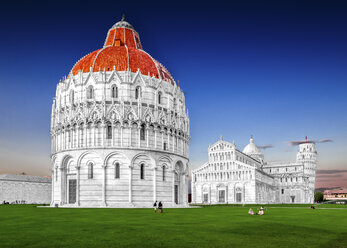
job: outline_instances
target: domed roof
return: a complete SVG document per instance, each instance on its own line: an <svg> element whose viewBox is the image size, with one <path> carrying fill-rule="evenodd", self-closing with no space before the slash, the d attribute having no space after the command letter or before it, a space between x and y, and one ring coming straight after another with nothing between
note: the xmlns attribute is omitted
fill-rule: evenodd
<svg viewBox="0 0 347 248"><path fill-rule="evenodd" d="M250 142L243 150L243 154L244 153L248 155L255 155L262 154L262 153L258 147L254 144L254 139L252 138L251 137Z"/></svg>
<svg viewBox="0 0 347 248"><path fill-rule="evenodd" d="M123 16L122 20L113 25L111 29L108 32L105 43L103 48L94 51L81 58L74 66L69 74L77 75L79 71L86 73L91 71L93 72L102 71L124 71L129 70L136 73L138 70L144 75L152 76L170 82L174 86L174 81L167 69L143 50L138 33L135 30L132 25L125 21Z"/></svg>

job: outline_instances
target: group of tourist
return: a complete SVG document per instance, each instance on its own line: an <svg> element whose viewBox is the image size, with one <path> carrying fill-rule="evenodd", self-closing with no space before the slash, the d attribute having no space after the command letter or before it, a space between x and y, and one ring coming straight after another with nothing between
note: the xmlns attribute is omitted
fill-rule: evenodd
<svg viewBox="0 0 347 248"><path fill-rule="evenodd" d="M157 202L159 201L155 201L153 205L154 209L154 213L157 213L157 210L159 213L163 213L163 205L161 201Z"/></svg>
<svg viewBox="0 0 347 248"><path fill-rule="evenodd" d="M251 208L249 209L248 214L251 215L264 215L264 208L262 207L261 206L258 213L254 213L253 209Z"/></svg>
<svg viewBox="0 0 347 248"><path fill-rule="evenodd" d="M14 201L10 203L11 202L6 202L5 199L2 203L3 205L8 204L26 204L26 201L24 200L19 201L19 200Z"/></svg>

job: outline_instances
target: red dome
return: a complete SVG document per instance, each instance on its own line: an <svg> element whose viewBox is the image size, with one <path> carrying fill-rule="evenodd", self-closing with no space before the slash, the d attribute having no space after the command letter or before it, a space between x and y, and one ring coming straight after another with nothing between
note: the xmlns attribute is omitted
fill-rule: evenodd
<svg viewBox="0 0 347 248"><path fill-rule="evenodd" d="M129 70L136 73L139 69L143 75L153 76L161 80L169 81L174 85L174 81L171 75L164 66L150 56L149 54L142 50L142 46L138 34L131 25L122 19L122 20L114 25L109 31L103 48L102 48L90 53L79 60L72 69L71 72L74 76L80 71L84 72L89 72L91 71L96 72L100 70L111 71L115 70L119 71Z"/></svg>

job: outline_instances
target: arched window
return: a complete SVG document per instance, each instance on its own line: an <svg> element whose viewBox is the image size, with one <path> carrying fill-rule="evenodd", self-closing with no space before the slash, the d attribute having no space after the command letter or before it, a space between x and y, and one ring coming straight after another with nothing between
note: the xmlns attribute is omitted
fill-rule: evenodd
<svg viewBox="0 0 347 248"><path fill-rule="evenodd" d="M135 90L135 99L139 99L141 96L141 87L139 86L137 86Z"/></svg>
<svg viewBox="0 0 347 248"><path fill-rule="evenodd" d="M173 105L175 106L173 106L176 111L177 102L176 104L176 98L173 99Z"/></svg>
<svg viewBox="0 0 347 248"><path fill-rule="evenodd" d="M165 169L166 169L164 165L162 168L163 169L162 172L162 181L165 181Z"/></svg>
<svg viewBox="0 0 347 248"><path fill-rule="evenodd" d="M74 102L74 92L72 89L70 92L70 104L73 104Z"/></svg>
<svg viewBox="0 0 347 248"><path fill-rule="evenodd" d="M92 179L93 177L93 163L89 163L88 166L88 179Z"/></svg>
<svg viewBox="0 0 347 248"><path fill-rule="evenodd" d="M120 164L117 162L115 165L115 179L119 179L120 177Z"/></svg>
<svg viewBox="0 0 347 248"><path fill-rule="evenodd" d="M107 139L112 139L112 126L111 125L107 125Z"/></svg>
<svg viewBox="0 0 347 248"><path fill-rule="evenodd" d="M162 104L162 94L159 90L158 95L158 104Z"/></svg>
<svg viewBox="0 0 347 248"><path fill-rule="evenodd" d="M146 131L145 128L145 124L142 124L140 130L140 140L145 140L145 135Z"/></svg>
<svg viewBox="0 0 347 248"><path fill-rule="evenodd" d="M140 166L140 179L144 179L145 173L145 166L146 165L142 164Z"/></svg>
<svg viewBox="0 0 347 248"><path fill-rule="evenodd" d="M87 89L87 99L93 99L94 97L94 91L93 86L90 85Z"/></svg>
<svg viewBox="0 0 347 248"><path fill-rule="evenodd" d="M111 90L111 97L114 98L118 98L118 87L116 85L112 85Z"/></svg>

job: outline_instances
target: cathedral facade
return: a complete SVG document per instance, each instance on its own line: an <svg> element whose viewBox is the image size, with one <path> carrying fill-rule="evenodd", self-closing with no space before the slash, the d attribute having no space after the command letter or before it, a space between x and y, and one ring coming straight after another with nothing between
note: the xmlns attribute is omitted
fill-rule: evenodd
<svg viewBox="0 0 347 248"><path fill-rule="evenodd" d="M165 207L178 207L187 206L188 174L189 120L184 94L167 69L142 49L139 35L132 26L123 18L109 30L103 47L86 55L75 64L68 76L58 83L51 113L52 181L52 206L85 207L151 207L154 201L161 201Z"/></svg>
<svg viewBox="0 0 347 248"><path fill-rule="evenodd" d="M208 161L200 167L192 171L192 203L203 204L221 204L225 203L248 204L312 203L314 202L315 176L317 161L317 154L314 141L303 141L299 146L297 157L295 162L281 163L265 163L264 156L260 150L255 144L252 137L249 144L242 151L238 150L235 144L225 141L221 139L217 142L208 148Z"/></svg>

